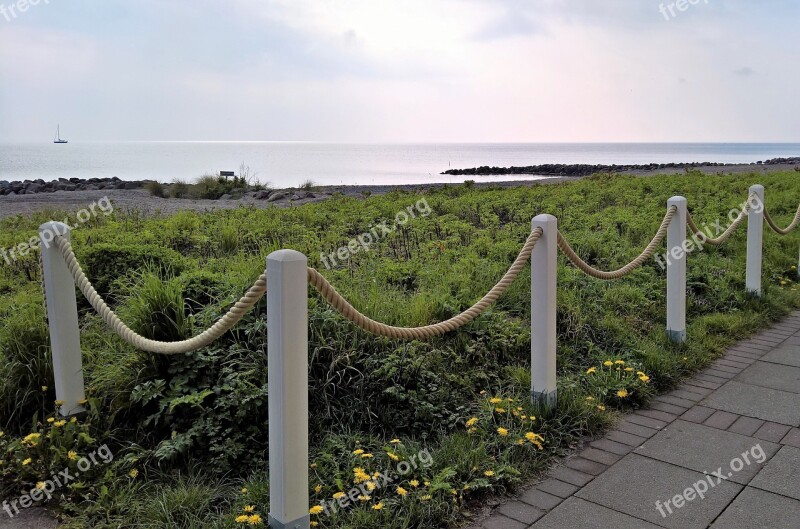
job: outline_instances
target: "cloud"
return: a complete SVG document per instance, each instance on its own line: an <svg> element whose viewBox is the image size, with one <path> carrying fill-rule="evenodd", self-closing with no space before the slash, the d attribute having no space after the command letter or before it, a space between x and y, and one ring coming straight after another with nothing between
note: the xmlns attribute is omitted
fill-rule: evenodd
<svg viewBox="0 0 800 529"><path fill-rule="evenodd" d="M756 74L756 71L750 67L749 66L745 66L734 71L735 74L739 76L748 77L752 76Z"/></svg>

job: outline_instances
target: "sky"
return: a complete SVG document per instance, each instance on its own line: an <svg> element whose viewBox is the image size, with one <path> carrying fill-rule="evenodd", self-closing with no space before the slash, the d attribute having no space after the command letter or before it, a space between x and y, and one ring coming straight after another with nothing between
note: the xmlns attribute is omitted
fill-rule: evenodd
<svg viewBox="0 0 800 529"><path fill-rule="evenodd" d="M19 4L36 0L0 0L0 141L41 141L53 136L57 122L70 141L243 140L365 142L800 142L800 2L789 0L129 0L41 0L21 12Z"/></svg>

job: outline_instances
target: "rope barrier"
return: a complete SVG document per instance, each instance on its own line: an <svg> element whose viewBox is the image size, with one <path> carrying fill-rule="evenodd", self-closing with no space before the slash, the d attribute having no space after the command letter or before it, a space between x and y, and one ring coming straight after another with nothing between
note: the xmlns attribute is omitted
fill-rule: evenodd
<svg viewBox="0 0 800 529"><path fill-rule="evenodd" d="M791 223L784 229L779 228L772 218L765 206L764 209L764 216L767 223L772 230L778 234L783 236L786 235L794 229L800 222L800 204Z"/></svg>
<svg viewBox="0 0 800 529"><path fill-rule="evenodd" d="M186 340L174 342L162 342L146 338L136 333L123 322L119 318L96 291L84 273L76 257L69 241L62 237L56 237L54 243L61 252L76 284L86 298L106 323L126 342L142 350L154 353L169 355L192 352L208 345L216 340L238 323L247 311L251 309L266 292L266 274L261 274L257 281L247 292L224 316L208 329L195 337Z"/></svg>
<svg viewBox="0 0 800 529"><path fill-rule="evenodd" d="M330 304L335 309L346 318L362 329L374 334L399 339L421 339L440 335L457 329L467 324L481 314L503 294L515 279L528 260L535 245L543 233L541 228L536 228L530 234L514 262L499 282L480 300L465 311L443 322L426 326L410 328L390 326L376 321L362 314L340 295L330 283L315 269L309 267L309 281Z"/></svg>
<svg viewBox="0 0 800 529"><path fill-rule="evenodd" d="M746 202L744 207L737 217L722 234L715 238L710 238L706 233L701 231L697 226L694 221L691 213L687 212L687 225L690 231L703 242L712 246L718 246L724 243L736 229L742 221L746 218L751 205L752 198L757 195L751 195Z"/></svg>
<svg viewBox="0 0 800 529"><path fill-rule="evenodd" d="M558 246L569 260L578 268L586 274L592 277L605 280L617 279L625 276L640 266L655 253L656 249L666 235L669 225L677 210L677 206L672 206L668 211L663 220L656 234L641 254L623 267L613 271L604 271L593 267L580 258L571 247L564 236L559 229L558 236Z"/></svg>
<svg viewBox="0 0 800 529"><path fill-rule="evenodd" d="M178 354L191 352L209 345L235 326L266 292L266 273L261 274L251 288L212 326L198 335L186 340L174 342L162 342L143 337L128 327L102 299L84 273L69 241L61 237L56 237L54 243L60 251L77 286L92 306L109 326L126 342L142 350L160 354ZM392 326L373 320L357 310L314 268L308 267L308 281L336 311L363 330L377 335L398 339L422 339L444 334L466 325L484 312L509 288L527 262L535 245L543 233L542 228L536 228L530 234L512 265L487 294L465 311L443 322L419 327L402 327ZM603 271L591 266L578 256L560 230L557 234L557 244L566 257L578 268L589 276L605 280L617 279L626 276L651 257L666 235L670 223L677 211L677 207L672 205L667 212L657 232L645 249L632 261L617 270ZM703 237L705 243L719 245L726 241L746 216L751 206L752 194L741 213L718 238L710 238L697 227L691 215L687 213L687 225L694 234ZM800 223L800 205L794 218L786 229L779 228L764 208L764 215L768 224L775 232L785 236Z"/></svg>

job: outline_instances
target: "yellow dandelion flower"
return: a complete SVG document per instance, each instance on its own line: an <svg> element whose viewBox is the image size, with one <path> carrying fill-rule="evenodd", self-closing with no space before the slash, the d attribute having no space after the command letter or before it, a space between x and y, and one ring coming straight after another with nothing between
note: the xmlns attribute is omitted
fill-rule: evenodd
<svg viewBox="0 0 800 529"><path fill-rule="evenodd" d="M475 426L479 421L479 419L475 417L474 417L472 418L471 418L466 422L466 426L469 428Z"/></svg>
<svg viewBox="0 0 800 529"><path fill-rule="evenodd" d="M323 507L319 505L315 505L309 509L309 513L312 515L317 515L323 512L324 511Z"/></svg>
<svg viewBox="0 0 800 529"><path fill-rule="evenodd" d="M622 360L617 360L616 359L615 364L619 365L623 365L626 363Z"/></svg>
<svg viewBox="0 0 800 529"><path fill-rule="evenodd" d="M137 469L133 469L129 472L129 476L134 479L138 476L139 472Z"/></svg>
<svg viewBox="0 0 800 529"><path fill-rule="evenodd" d="M248 524L251 525L259 525L262 523L262 519L260 515L258 514L253 514L248 517Z"/></svg>
<svg viewBox="0 0 800 529"><path fill-rule="evenodd" d="M352 452L353 454L358 456L364 454L365 452L365 451L361 449L357 449Z"/></svg>
<svg viewBox="0 0 800 529"><path fill-rule="evenodd" d="M417 488L419 485L419 481L415 480L411 480L409 483L412 487Z"/></svg>
<svg viewBox="0 0 800 529"><path fill-rule="evenodd" d="M616 392L616 395L620 398L625 398L629 396L629 394L627 390L625 389L621 389Z"/></svg>
<svg viewBox="0 0 800 529"><path fill-rule="evenodd" d="M401 443L400 439L396 439L396 438L390 441L391 444L399 444Z"/></svg>
<svg viewBox="0 0 800 529"><path fill-rule="evenodd" d="M501 436L503 437L507 436L509 432L508 431L507 429L501 427L497 429L497 433Z"/></svg>
<svg viewBox="0 0 800 529"><path fill-rule="evenodd" d="M603 361L603 365L607 367L609 367L613 365L613 362L609 360L608 360L604 362Z"/></svg>
<svg viewBox="0 0 800 529"><path fill-rule="evenodd" d="M338 492L334 494L333 495L333 499L337 500L344 497L346 493L342 492Z"/></svg>
<svg viewBox="0 0 800 529"><path fill-rule="evenodd" d="M503 399L496 397L492 398L488 401L492 404L498 404L504 401L503 400Z"/></svg>
<svg viewBox="0 0 800 529"><path fill-rule="evenodd" d="M590 367L590 368L586 370L586 374L592 374L596 373L596 367Z"/></svg>
<svg viewBox="0 0 800 529"><path fill-rule="evenodd" d="M26 458L26 459L22 461L22 465L25 466L29 465L32 461L32 459L30 458Z"/></svg>
<svg viewBox="0 0 800 529"><path fill-rule="evenodd" d="M597 409L601 411L605 411L606 409L607 408L603 405L599 405L598 404Z"/></svg>
<svg viewBox="0 0 800 529"><path fill-rule="evenodd" d="M397 487L396 489L396 493L402 497L404 497L408 495L408 491L402 487Z"/></svg>
<svg viewBox="0 0 800 529"><path fill-rule="evenodd" d="M247 513L252 513L255 511L255 507L252 505L246 505L245 507L244 505L243 511Z"/></svg>
<svg viewBox="0 0 800 529"><path fill-rule="evenodd" d="M381 502L372 506L372 509L377 511L383 509L384 505L382 502Z"/></svg>
<svg viewBox="0 0 800 529"><path fill-rule="evenodd" d="M235 518L235 522L238 523L247 523L249 517L246 515L240 515Z"/></svg>
<svg viewBox="0 0 800 529"><path fill-rule="evenodd" d="M319 494L322 490L323 487L319 484L317 484L314 489L315 493Z"/></svg>
<svg viewBox="0 0 800 529"><path fill-rule="evenodd" d="M77 458L77 454L75 451L71 450L67 453L67 455L68 459L72 461L76 460Z"/></svg>

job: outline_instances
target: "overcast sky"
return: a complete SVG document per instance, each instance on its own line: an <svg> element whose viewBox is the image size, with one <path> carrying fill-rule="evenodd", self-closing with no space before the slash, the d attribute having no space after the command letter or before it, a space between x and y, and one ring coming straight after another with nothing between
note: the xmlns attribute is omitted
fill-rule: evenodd
<svg viewBox="0 0 800 529"><path fill-rule="evenodd" d="M40 141L51 137L58 122L69 140L254 140L539 142L670 141L800 141L800 3L795 0L701 0L682 11L662 0L216 0L45 0L23 12L11 11L12 0L0 1L0 141Z"/></svg>

